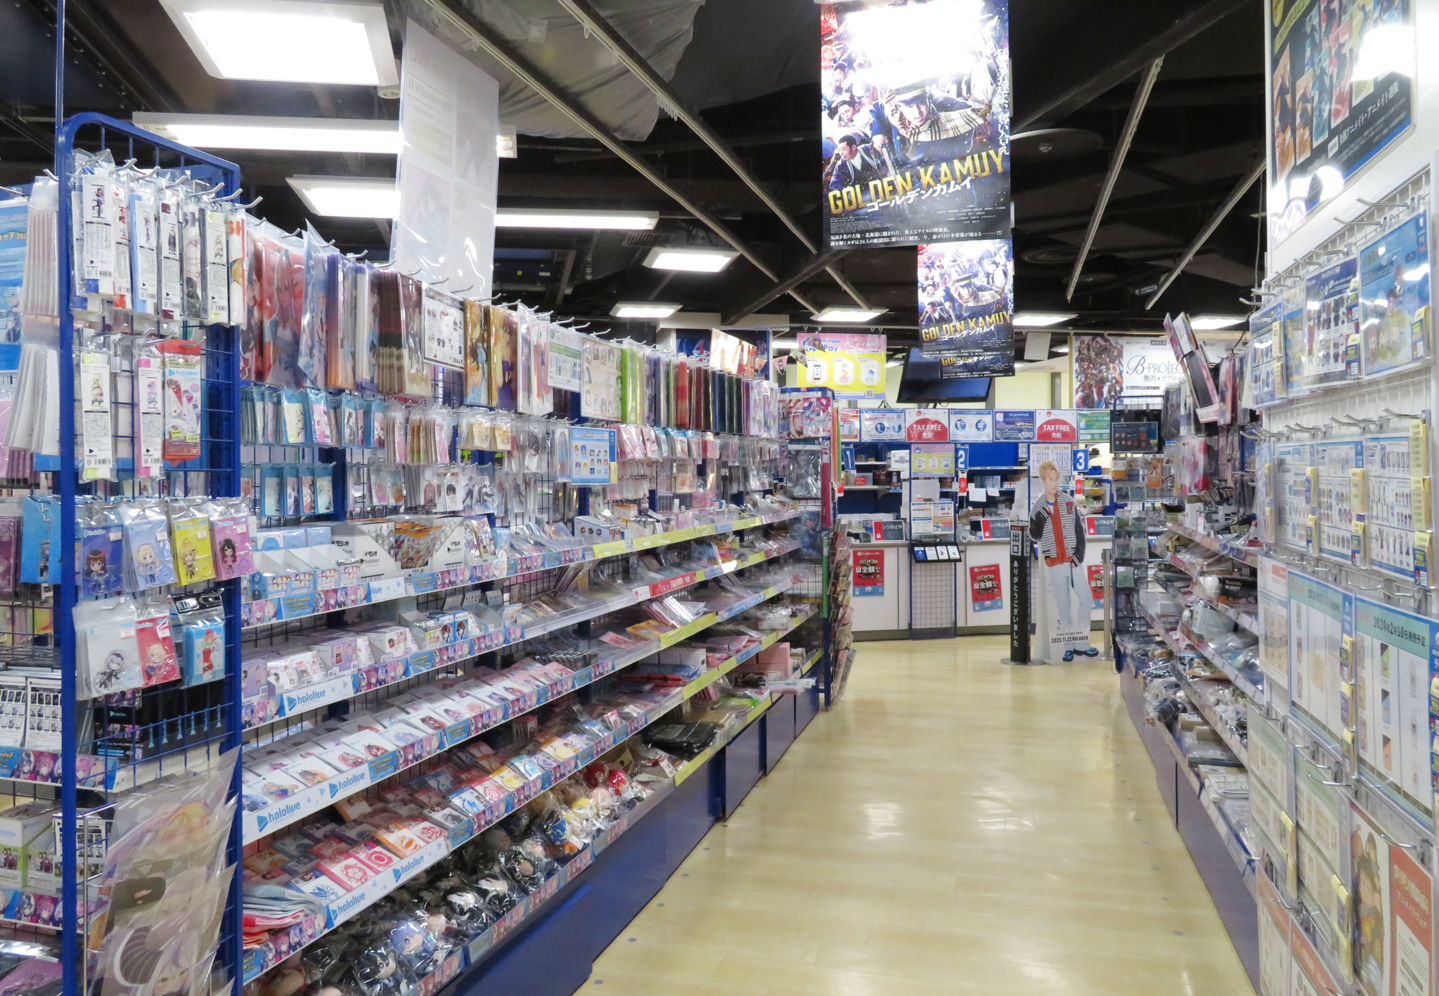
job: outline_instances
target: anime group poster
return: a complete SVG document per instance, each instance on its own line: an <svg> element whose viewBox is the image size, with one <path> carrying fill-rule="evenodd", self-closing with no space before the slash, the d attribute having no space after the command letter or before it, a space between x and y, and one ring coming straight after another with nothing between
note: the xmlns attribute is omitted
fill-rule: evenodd
<svg viewBox="0 0 1439 996"><path fill-rule="evenodd" d="M1416 57L1413 23L1413 0L1269 0L1265 2L1271 126L1268 171L1271 241L1277 243L1293 232L1320 201L1329 199L1362 167L1412 125L1412 75Z"/></svg>
<svg viewBox="0 0 1439 996"><path fill-rule="evenodd" d="M1013 286L1012 244L1008 238L926 244L918 247L919 328L923 353L955 361L942 366L944 379L1006 375L1014 373Z"/></svg>
<svg viewBox="0 0 1439 996"><path fill-rule="evenodd" d="M831 247L918 244L942 240L993 238L1008 235L1010 218L1010 170L1009 137L1011 89L1007 0L898 0L884 5L856 2L823 5L821 16L821 61L824 212L827 242Z"/></svg>

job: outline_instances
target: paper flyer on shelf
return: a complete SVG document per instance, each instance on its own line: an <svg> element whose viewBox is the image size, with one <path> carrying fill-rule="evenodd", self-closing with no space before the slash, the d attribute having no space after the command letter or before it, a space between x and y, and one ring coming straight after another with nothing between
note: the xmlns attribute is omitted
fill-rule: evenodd
<svg viewBox="0 0 1439 996"><path fill-rule="evenodd" d="M924 0L910 3L875 6L859 3L823 4L820 14L822 190L827 245L905 245L944 239L978 239L1007 235L1010 224L1010 171L1009 138L1011 82L1007 0Z"/></svg>
<svg viewBox="0 0 1439 996"><path fill-rule="evenodd" d="M1355 737L1361 770L1395 787L1416 805L1427 810L1432 801L1430 738L1430 687L1431 657L1439 637L1439 622L1361 597L1354 597L1353 668L1359 706L1355 718Z"/></svg>
<svg viewBox="0 0 1439 996"><path fill-rule="evenodd" d="M1332 736L1340 737L1343 727L1340 715L1340 652L1343 639L1345 602L1354 598L1340 589L1292 569L1289 573L1289 653L1290 697L1294 708Z"/></svg>

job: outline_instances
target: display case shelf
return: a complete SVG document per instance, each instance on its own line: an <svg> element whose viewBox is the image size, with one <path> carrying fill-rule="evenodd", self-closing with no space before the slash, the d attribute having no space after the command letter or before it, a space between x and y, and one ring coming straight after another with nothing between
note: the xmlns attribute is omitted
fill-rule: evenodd
<svg viewBox="0 0 1439 996"><path fill-rule="evenodd" d="M1205 534L1176 523L1169 523L1166 530L1191 541L1207 549L1225 556L1253 568L1258 568L1259 548L1243 546Z"/></svg>

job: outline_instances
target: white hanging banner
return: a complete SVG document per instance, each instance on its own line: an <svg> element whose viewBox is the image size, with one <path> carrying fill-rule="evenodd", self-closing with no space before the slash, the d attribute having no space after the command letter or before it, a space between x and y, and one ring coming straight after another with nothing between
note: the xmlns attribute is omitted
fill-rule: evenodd
<svg viewBox="0 0 1439 996"><path fill-rule="evenodd" d="M403 138L397 172L399 206L392 230L391 251L398 270L415 273L428 284L448 278L442 289L466 297L491 297L497 185L498 84L489 75L411 20L407 25L401 71L400 127Z"/></svg>

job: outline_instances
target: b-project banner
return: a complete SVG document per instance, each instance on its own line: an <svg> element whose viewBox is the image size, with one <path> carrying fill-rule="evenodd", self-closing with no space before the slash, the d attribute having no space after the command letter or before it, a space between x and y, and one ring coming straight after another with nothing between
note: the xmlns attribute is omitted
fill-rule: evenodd
<svg viewBox="0 0 1439 996"><path fill-rule="evenodd" d="M821 15L821 119L826 238L829 247L915 244L938 240L991 238L1008 234L1010 217L1009 135L1011 88L1007 0L926 0L883 5L861 2L824 4Z"/></svg>

